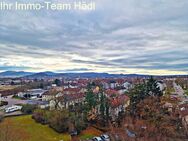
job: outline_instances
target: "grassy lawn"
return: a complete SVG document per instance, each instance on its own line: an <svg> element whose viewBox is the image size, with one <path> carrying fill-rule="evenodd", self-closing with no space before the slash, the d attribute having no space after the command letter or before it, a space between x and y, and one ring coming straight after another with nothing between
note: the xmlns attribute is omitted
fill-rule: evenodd
<svg viewBox="0 0 188 141"><path fill-rule="evenodd" d="M101 131L97 130L97 129L92 127L88 127L86 130L82 131L79 137L81 137L79 138L83 140L90 139L95 136L99 136L103 133Z"/></svg>
<svg viewBox="0 0 188 141"><path fill-rule="evenodd" d="M85 135L81 135L80 138L82 140L84 140L91 139L95 136L91 134L83 134Z"/></svg>
<svg viewBox="0 0 188 141"><path fill-rule="evenodd" d="M31 117L32 116L20 116L16 117L7 118L4 120L9 120L16 125L23 128L29 135L29 140L27 141L62 141L70 141L71 139L71 137L67 134L60 134L54 131L50 128L48 126L39 124L34 121Z"/></svg>
<svg viewBox="0 0 188 141"><path fill-rule="evenodd" d="M21 130L23 130L28 134L29 138L30 139L24 141L71 141L71 138L69 134L60 134L56 132L52 129L47 126L48 125L43 125L35 122L31 117L31 116L26 115L26 116L11 117L7 118L4 119L5 123L6 121L10 121L14 126L21 128ZM103 133L101 131L97 130L98 129L92 127L88 127L87 129L82 131L80 135L75 138L83 140L90 139L95 136L99 136Z"/></svg>

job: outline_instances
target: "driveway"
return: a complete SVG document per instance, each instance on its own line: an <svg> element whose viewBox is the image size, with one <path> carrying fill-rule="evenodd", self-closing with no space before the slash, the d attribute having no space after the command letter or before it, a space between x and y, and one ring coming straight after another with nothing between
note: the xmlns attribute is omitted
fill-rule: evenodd
<svg viewBox="0 0 188 141"><path fill-rule="evenodd" d="M12 105L23 104L27 104L27 100L23 100L17 99L12 98L12 94L11 96L3 97L2 96L2 101L7 101L8 103L9 104L4 107L6 108L7 107L11 107Z"/></svg>

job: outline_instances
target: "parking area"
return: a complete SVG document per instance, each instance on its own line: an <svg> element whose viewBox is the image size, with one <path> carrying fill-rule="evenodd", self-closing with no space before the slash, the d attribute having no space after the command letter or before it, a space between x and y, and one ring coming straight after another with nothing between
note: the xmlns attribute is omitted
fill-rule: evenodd
<svg viewBox="0 0 188 141"><path fill-rule="evenodd" d="M2 97L2 101L7 101L8 103L9 104L0 108L1 109L2 109L10 107L13 105L28 104L33 105L37 105L48 104L46 102L38 100L24 100L13 98L13 95L5 97Z"/></svg>
<svg viewBox="0 0 188 141"><path fill-rule="evenodd" d="M2 101L7 101L8 103L8 105L4 106L4 108L11 107L13 105L26 104L27 104L27 100L22 100L13 98L13 95L5 97L2 97Z"/></svg>

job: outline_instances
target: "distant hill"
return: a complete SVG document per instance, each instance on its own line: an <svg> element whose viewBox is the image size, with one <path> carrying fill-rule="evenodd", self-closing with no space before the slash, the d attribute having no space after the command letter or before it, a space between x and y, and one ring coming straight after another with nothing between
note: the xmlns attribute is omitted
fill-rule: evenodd
<svg viewBox="0 0 188 141"><path fill-rule="evenodd" d="M48 72L42 72L36 73L29 75L24 76L25 78L34 79L38 79L47 78L54 77L58 75L58 73L51 72L47 71Z"/></svg>
<svg viewBox="0 0 188 141"><path fill-rule="evenodd" d="M90 72L78 73L62 73L46 72L40 72L42 73L37 73L30 75L24 77L32 79L39 78L37 79L42 78L50 78L55 77L59 78L57 77L72 78L115 78L130 77L146 77L149 75L145 75L129 74L117 74L101 73Z"/></svg>
<svg viewBox="0 0 188 141"><path fill-rule="evenodd" d="M1 72L0 75L1 78L10 78L8 77L12 78L19 77L23 77L28 75L32 75L34 73L29 72L19 71L4 71L6 72Z"/></svg>
<svg viewBox="0 0 188 141"><path fill-rule="evenodd" d="M61 77L68 78L115 78L132 77L148 77L151 75L134 74L118 74L100 73L91 72L75 73L57 73L48 71L44 72L34 73L30 72L18 71L8 71L0 73L0 78L11 78L22 77L30 79L34 79L51 78L57 78ZM188 75L167 75L165 76L155 76L158 77L188 77Z"/></svg>
<svg viewBox="0 0 188 141"><path fill-rule="evenodd" d="M63 76L73 78L80 78L78 77L83 78L112 78L117 77L115 78L122 77L126 77L130 75L123 74L116 74L102 73L88 72L86 73L63 73L65 74L61 73L63 74L58 74L59 76ZM136 75L131 75L133 77L134 76L138 76Z"/></svg>
<svg viewBox="0 0 188 141"><path fill-rule="evenodd" d="M117 74L101 73L90 72L80 73L56 73L48 71L44 72L34 73L30 72L18 71L6 71L1 73L0 74L0 78L10 78L23 77L31 79L37 79L35 78L39 79L46 78L58 77L73 78L80 78L78 77L83 78L112 78L117 77L115 78L124 77L137 77L142 75L132 74Z"/></svg>

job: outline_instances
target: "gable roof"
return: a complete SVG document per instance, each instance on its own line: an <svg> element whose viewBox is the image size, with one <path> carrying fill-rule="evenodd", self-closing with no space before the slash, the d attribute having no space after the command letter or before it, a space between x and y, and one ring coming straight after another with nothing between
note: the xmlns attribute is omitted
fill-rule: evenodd
<svg viewBox="0 0 188 141"><path fill-rule="evenodd" d="M50 90L45 92L43 95L55 95L59 93L59 92L63 92L56 89L50 89Z"/></svg>
<svg viewBox="0 0 188 141"><path fill-rule="evenodd" d="M120 96L110 99L110 103L112 108L115 108L121 106L119 105L124 105L126 102L127 101L129 100L129 97L125 95L120 95Z"/></svg>

